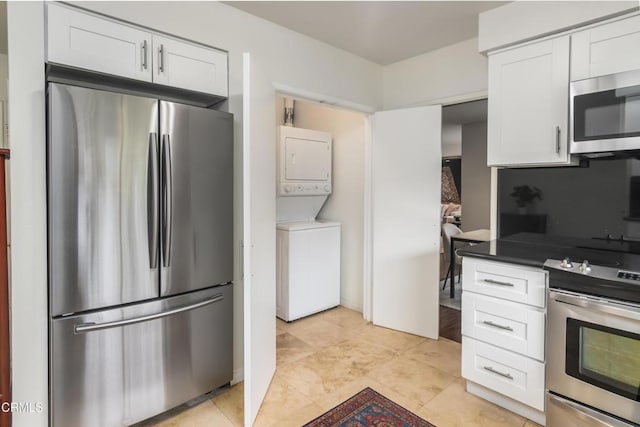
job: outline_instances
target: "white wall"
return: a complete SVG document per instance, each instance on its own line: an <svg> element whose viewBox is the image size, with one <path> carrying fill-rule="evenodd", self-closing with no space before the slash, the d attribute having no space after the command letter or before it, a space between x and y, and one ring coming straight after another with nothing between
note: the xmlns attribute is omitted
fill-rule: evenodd
<svg viewBox="0 0 640 427"><path fill-rule="evenodd" d="M47 381L48 369L47 365L48 333L46 248L45 135L45 106L43 52L44 23L42 2L8 2L8 18L9 92L9 113L12 124L10 145L11 157L9 164L10 206L11 226L10 230L11 242L10 276L11 296L12 382L13 400L17 402L44 403L43 413L13 413L13 423L14 427L47 425Z"/></svg>
<svg viewBox="0 0 640 427"><path fill-rule="evenodd" d="M500 7L483 12L479 16L479 27L478 50L483 52L538 37L570 29L638 8L638 1L520 1L509 3Z"/></svg>
<svg viewBox="0 0 640 427"><path fill-rule="evenodd" d="M3 129L1 125L4 125L8 116L7 112L8 106L7 102L8 98L8 89L7 85L8 75L8 56L5 54L0 54L0 102L2 107L2 111L0 113L0 146L5 147L7 146L7 141L5 141L5 129ZM4 29L0 28L0 32Z"/></svg>
<svg viewBox="0 0 640 427"><path fill-rule="evenodd" d="M47 324L46 237L44 99L44 31L42 2L24 3L12 1L9 5L9 29L13 34L14 50L9 52L13 127L11 173L13 251L11 260L12 276L12 322L14 339L13 358L17 361L12 372L16 398L32 401L36 399L47 402ZM382 107L382 67L348 53L217 2L84 2L82 7L229 51L230 95L227 108L235 115L235 145L240 148L242 139L242 53L249 50L260 60L270 80L291 87L344 100L376 109ZM235 280L234 369L241 373L243 357L242 336L242 288L240 280ZM46 425L46 416L16 416L15 427ZM241 219L241 172L238 167L236 175L236 218ZM239 241L240 220L236 222L236 235ZM240 277L236 266L236 279Z"/></svg>
<svg viewBox="0 0 640 427"><path fill-rule="evenodd" d="M486 97L488 81L487 58L483 55L478 53L477 40L474 38L383 67L384 83L383 89L385 109L390 109L435 103L451 103L461 97L458 101L468 101L470 97L476 99Z"/></svg>
<svg viewBox="0 0 640 427"><path fill-rule="evenodd" d="M341 222L341 305L362 312L363 306L364 218L364 171L365 115L309 102L295 101L295 127L317 130L331 133L333 140L333 192L319 213L318 219L337 221ZM277 111L282 112L283 98L277 100ZM282 124L281 118L277 123ZM282 113L277 114L280 118Z"/></svg>
<svg viewBox="0 0 640 427"><path fill-rule="evenodd" d="M464 231L479 229L488 229L490 225L491 172L491 168L487 167L487 121L483 122L466 124L462 128L462 161L461 174L463 226Z"/></svg>
<svg viewBox="0 0 640 427"><path fill-rule="evenodd" d="M462 155L462 125L450 124L442 124L442 158L459 157Z"/></svg>

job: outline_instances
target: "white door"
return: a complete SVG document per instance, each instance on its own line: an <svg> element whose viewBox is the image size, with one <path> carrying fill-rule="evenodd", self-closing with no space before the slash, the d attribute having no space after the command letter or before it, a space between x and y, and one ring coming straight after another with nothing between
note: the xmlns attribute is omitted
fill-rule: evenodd
<svg viewBox="0 0 640 427"><path fill-rule="evenodd" d="M244 53L243 58L243 235L244 349L244 397L245 426L252 426L276 369L275 326L276 300L275 278L276 253L275 226L275 164L275 135L275 91L252 54Z"/></svg>
<svg viewBox="0 0 640 427"><path fill-rule="evenodd" d="M374 113L372 118L371 159L371 229L371 244L372 320L374 324L434 339L438 339L440 210L441 186L441 106L431 106Z"/></svg>

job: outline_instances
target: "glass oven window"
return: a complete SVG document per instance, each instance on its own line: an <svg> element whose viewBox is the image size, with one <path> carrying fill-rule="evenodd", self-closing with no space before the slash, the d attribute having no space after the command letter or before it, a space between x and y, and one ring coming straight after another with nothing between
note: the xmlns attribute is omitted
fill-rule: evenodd
<svg viewBox="0 0 640 427"><path fill-rule="evenodd" d="M574 96L573 100L574 112L574 141L583 141L640 136L640 85Z"/></svg>
<svg viewBox="0 0 640 427"><path fill-rule="evenodd" d="M567 324L566 373L590 384L636 401L640 401L640 335L632 332L615 329L569 318Z"/></svg>

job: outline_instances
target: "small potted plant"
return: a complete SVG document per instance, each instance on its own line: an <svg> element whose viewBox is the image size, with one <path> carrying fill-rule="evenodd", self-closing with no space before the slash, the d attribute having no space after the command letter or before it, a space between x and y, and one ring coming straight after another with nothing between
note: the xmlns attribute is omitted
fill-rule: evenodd
<svg viewBox="0 0 640 427"><path fill-rule="evenodd" d="M514 198L515 201L518 208L518 213L522 214L526 214L527 206L533 203L535 199L542 199L542 192L539 188L535 187L531 187L527 185L523 185L519 186L515 186L510 196Z"/></svg>

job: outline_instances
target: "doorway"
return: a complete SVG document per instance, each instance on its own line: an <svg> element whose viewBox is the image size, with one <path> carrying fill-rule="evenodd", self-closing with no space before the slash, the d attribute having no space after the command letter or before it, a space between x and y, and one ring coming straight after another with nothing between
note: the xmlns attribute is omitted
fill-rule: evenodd
<svg viewBox="0 0 640 427"><path fill-rule="evenodd" d="M459 257L455 257L452 263L450 258L447 234L490 228L491 169L486 165L487 135L487 99L482 99L443 107L442 120L442 175L441 214L442 234L440 260L440 336L460 342L461 338L460 326L461 292L461 266ZM452 282L455 290L454 298L450 298L450 289ZM452 277L447 277L450 265L454 265Z"/></svg>

